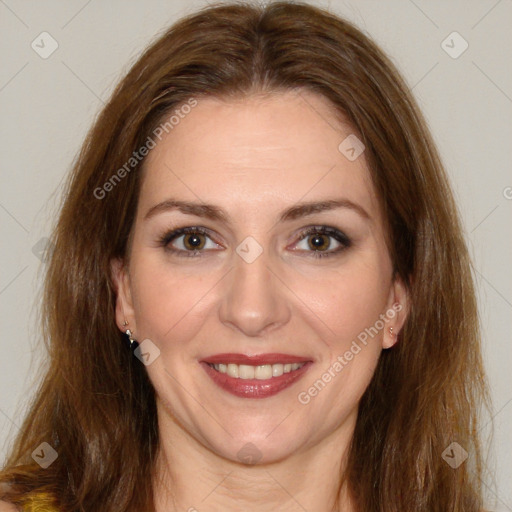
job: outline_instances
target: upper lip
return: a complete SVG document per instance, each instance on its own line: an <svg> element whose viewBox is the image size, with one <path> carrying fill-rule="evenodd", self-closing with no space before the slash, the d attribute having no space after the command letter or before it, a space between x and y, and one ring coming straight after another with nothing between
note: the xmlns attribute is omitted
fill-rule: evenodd
<svg viewBox="0 0 512 512"><path fill-rule="evenodd" d="M270 364L301 363L311 361L308 357L277 353L272 353L253 355L247 355L239 353L225 353L221 354L217 354L206 357L201 361L214 364L225 363L223 364L230 363L235 364L252 365L256 366Z"/></svg>

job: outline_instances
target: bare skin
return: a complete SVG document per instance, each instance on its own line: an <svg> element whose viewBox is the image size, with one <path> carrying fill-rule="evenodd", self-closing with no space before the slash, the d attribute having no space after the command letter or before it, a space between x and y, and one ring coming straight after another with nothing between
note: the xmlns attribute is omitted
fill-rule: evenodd
<svg viewBox="0 0 512 512"><path fill-rule="evenodd" d="M363 154L351 162L337 147L353 130L337 121L329 102L313 93L302 91L232 100L198 99L198 105L167 134L148 155L133 232L129 266L114 260L111 265L118 292L116 316L121 331L125 320L139 342L148 338L161 352L146 369L156 391L161 445L155 479L156 511L236 511L331 512L352 435L360 399L371 380L381 351L393 345L407 315L408 299L403 283L393 279L382 217ZM199 362L209 355L228 352L245 354L280 353L298 355L314 362L302 379L276 395L262 399L236 397L215 385ZM169 199L216 205L226 212L227 222L162 208L145 218L154 206ZM343 206L287 220L279 220L283 211L300 203L343 199ZM172 228L204 226L208 235L194 235L205 244L191 257L190 235L178 235L164 247L158 240ZM353 341L391 310L383 325L338 372L332 367L353 346ZM235 249L250 235L264 251L249 264ZM301 236L306 227L330 227L342 232L350 242L326 234ZM242 460L239 451L250 443L256 448L255 464ZM331 367L331 379L319 392L307 392ZM340 510L350 512L355 508L343 489ZM330 256L315 259L314 238Z"/></svg>
<svg viewBox="0 0 512 512"><path fill-rule="evenodd" d="M19 512L19 509L13 505L9 503L4 501L0 501L0 512Z"/></svg>

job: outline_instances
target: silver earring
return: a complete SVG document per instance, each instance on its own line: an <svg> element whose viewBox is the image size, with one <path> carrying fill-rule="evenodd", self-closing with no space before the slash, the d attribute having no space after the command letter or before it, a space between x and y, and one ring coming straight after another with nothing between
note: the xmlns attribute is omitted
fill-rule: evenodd
<svg viewBox="0 0 512 512"><path fill-rule="evenodd" d="M138 342L133 338L132 333L129 329L126 329L125 334L127 335L130 345L129 345L131 350L135 350L138 346Z"/></svg>

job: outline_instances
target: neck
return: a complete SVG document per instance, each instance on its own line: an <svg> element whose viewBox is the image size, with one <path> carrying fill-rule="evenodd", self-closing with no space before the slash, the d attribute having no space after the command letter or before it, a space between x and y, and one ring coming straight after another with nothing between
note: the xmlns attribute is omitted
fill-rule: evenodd
<svg viewBox="0 0 512 512"><path fill-rule="evenodd" d="M347 419L337 430L317 444L298 450L283 459L264 464L249 465L222 457L201 443L173 419L171 415L159 403L160 448L155 469L155 512L211 512L221 510L225 512L244 510L267 512L278 510L282 512L302 512L306 510L328 512L355 512L354 508L349 498L346 486L340 484L345 468L347 451L354 428L356 416Z"/></svg>

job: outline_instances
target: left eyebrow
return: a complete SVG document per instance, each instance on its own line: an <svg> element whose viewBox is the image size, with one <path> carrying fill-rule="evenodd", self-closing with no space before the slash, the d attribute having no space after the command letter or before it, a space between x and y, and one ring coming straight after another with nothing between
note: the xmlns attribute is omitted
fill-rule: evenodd
<svg viewBox="0 0 512 512"><path fill-rule="evenodd" d="M144 216L144 221L159 213L168 211L177 210L183 213L218 221L228 223L230 216L221 208L211 204L199 203L172 199L168 199L150 208ZM282 212L279 219L280 222L290 221L317 213L340 208L344 208L349 209L357 213L366 220L370 220L370 216L363 207L347 199L343 198L319 201L305 202L291 207Z"/></svg>
<svg viewBox="0 0 512 512"><path fill-rule="evenodd" d="M339 208L345 208L353 210L366 220L370 220L370 217L366 210L361 206L347 199L333 199L323 201L302 203L292 207L283 212L280 218L280 222L293 220L302 217L325 211L327 211Z"/></svg>

